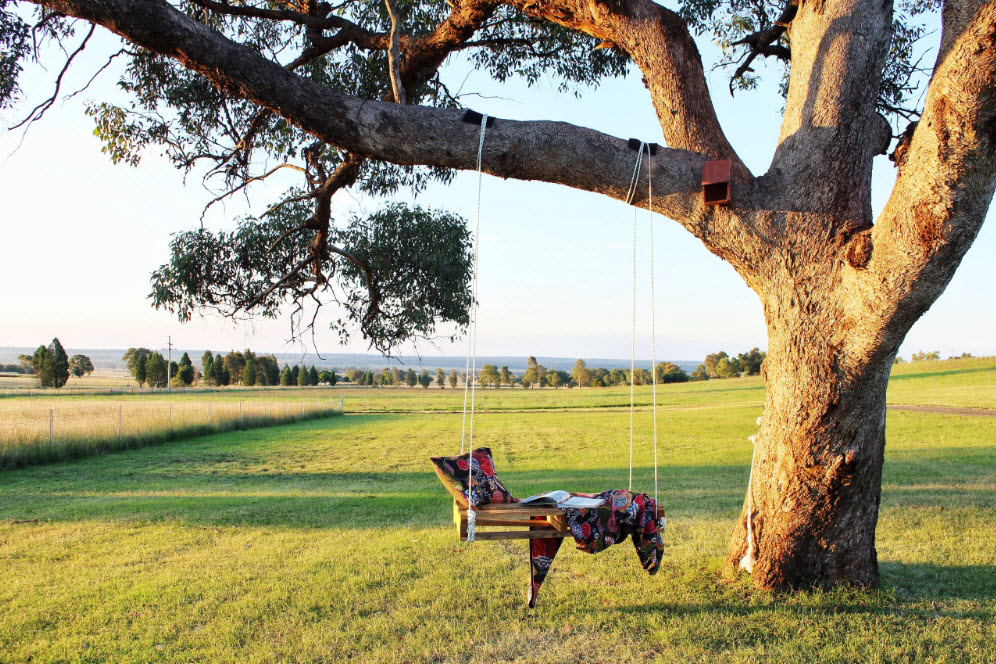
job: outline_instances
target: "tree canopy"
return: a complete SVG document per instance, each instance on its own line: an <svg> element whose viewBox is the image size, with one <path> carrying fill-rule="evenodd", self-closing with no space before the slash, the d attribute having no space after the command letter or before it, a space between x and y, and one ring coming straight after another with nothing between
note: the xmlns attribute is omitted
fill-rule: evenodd
<svg viewBox="0 0 996 664"><path fill-rule="evenodd" d="M317 323L319 306L333 302L342 314L327 324L344 339L356 331L384 353L409 339L434 336L440 323L468 324L470 251L463 220L446 212L390 203L368 216L331 217L331 197L347 189L385 198L402 191L418 193L431 181L447 182L453 177L450 165L418 166L419 159L381 159L355 146L328 140L301 118L271 104L237 80L245 72L205 74L210 64L162 43L184 32L207 48L216 39L228 38L246 68L272 63L298 79L342 96L445 109L463 108L467 99L445 82L446 59L456 55L500 84L518 79L529 85L549 76L562 91L579 95L603 81L646 68L650 54L638 52L622 39L627 21L651 14L687 61L676 72L659 74L680 81L699 58L690 34L707 35L722 47L718 67L728 72L731 92L755 89L763 73L756 65L765 58L777 62L785 93L793 40L788 28L798 5L770 0L680 0L674 12L643 0L627 7L603 0L595 4L611 15L610 28L561 2L528 3L474 0L446 3L430 0L399 1L392 21L393 0L351 0L335 5L307 0L270 3L182 0L169 4L162 0L37 0L33 2L6 0L0 6L0 110L21 100L20 76L27 60L50 55L52 42L68 54L66 68L93 37L94 29L74 17L105 25L122 36L122 48L110 57L121 62L118 85L129 101L92 100L87 108L111 161L137 166L148 149L160 149L182 173L196 172L220 194L210 204L253 190L276 173L297 172L299 181L228 232L199 228L174 234L167 261L153 276L151 300L186 321L197 311L214 310L232 316L276 316L289 305L297 333ZM941 0L910 0L896 12L876 108L891 119L896 134L919 115L918 92L928 73L921 64L925 14L938 9ZM120 12L163 23L161 31L109 19ZM41 118L54 97L29 111L26 124ZM693 95L705 83L696 79L683 82Z"/></svg>
<svg viewBox="0 0 996 664"><path fill-rule="evenodd" d="M78 378L92 373L94 369L92 362L88 356L80 354L75 354L69 360L69 370L72 375Z"/></svg>

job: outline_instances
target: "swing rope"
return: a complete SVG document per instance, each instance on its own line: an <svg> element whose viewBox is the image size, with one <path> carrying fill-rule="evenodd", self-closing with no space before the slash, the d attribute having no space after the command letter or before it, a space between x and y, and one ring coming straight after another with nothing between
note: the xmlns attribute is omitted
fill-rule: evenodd
<svg viewBox="0 0 996 664"><path fill-rule="evenodd" d="M473 247L473 267L471 291L472 298L468 334L468 349L465 376L465 384L461 438L461 456L469 444L468 456L467 523L467 542L475 542L476 516L472 499L473 477L473 443L476 388L476 369L478 290L478 273L480 246L480 227L482 200L482 158L488 117L485 113L481 118L479 144L477 159L477 205ZM470 424L468 438L467 415L468 389L470 394Z"/></svg>
<svg viewBox="0 0 996 664"><path fill-rule="evenodd" d="M629 491L632 491L633 473L634 412L635 408L634 390L635 380L635 354L637 323L637 299L636 295L637 279L637 221L638 209L634 206L633 231L632 268L632 320L631 353L629 443ZM639 174L641 169L644 144L641 141L628 196L627 203L631 203L636 191Z"/></svg>
<svg viewBox="0 0 996 664"><path fill-rule="evenodd" d="M652 386L652 401L654 464L654 496L655 504L658 504L658 445L656 381L656 340L655 315L654 250L653 220L652 197L652 186L653 168L652 153L648 148L648 212L650 239L650 284L651 334L651 342L652 360L651 364Z"/></svg>
<svg viewBox="0 0 996 664"><path fill-rule="evenodd" d="M468 329L468 339L461 434L461 456L466 450L468 455L467 524L466 542L475 542L476 515L472 499L473 477L473 448L474 418L476 399L476 360L477 348L478 278L483 175L482 170L483 152L488 116L483 114L481 118L477 163L478 185L473 247L474 254L471 293L472 298ZM656 346L652 191L653 163L649 146L641 140L626 200L628 205L633 203L636 193L642 168L644 149L648 154L648 199L647 206L650 224L651 355L654 478L654 501L658 502L658 442L656 380ZM632 328L631 351L629 455L629 490L632 492L635 397L635 357L637 321L637 237L639 208L634 207L633 239ZM468 400L469 404L470 424L468 429Z"/></svg>
<svg viewBox="0 0 996 664"><path fill-rule="evenodd" d="M652 192L653 162L649 144L641 141L626 200L626 204L632 204L637 190L642 167L644 151L647 152L648 201L647 206L650 230L650 265L651 359L653 435L654 481L654 501L658 503L658 443L656 382L656 340L655 317L654 254ZM633 237L632 311L630 398L629 463L629 490L632 492L633 470L635 392L635 357L637 322L637 237L639 208L634 206Z"/></svg>

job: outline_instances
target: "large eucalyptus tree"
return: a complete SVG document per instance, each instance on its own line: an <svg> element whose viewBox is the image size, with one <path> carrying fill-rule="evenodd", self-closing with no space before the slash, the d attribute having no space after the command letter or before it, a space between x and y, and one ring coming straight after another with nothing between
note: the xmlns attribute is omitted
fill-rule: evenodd
<svg viewBox="0 0 996 664"><path fill-rule="evenodd" d="M383 351L410 337L432 333L439 321L467 322L469 249L461 220L444 213L394 206L366 219L331 220L330 197L347 186L381 194L448 178L453 169L476 169L479 128L467 122L438 74L448 57L459 52L498 81L553 72L566 92L638 68L652 100L667 146L653 158L654 208L696 235L710 251L729 262L762 300L770 347L763 369L767 389L753 475L752 496L733 532L727 564L732 570L748 550L748 523L757 560L752 574L760 587L787 587L813 583L873 583L878 579L874 538L884 446L886 384L894 356L907 331L943 291L982 224L993 193L996 159L996 0L912 0L895 8L890 0L682 0L672 9L647 0L343 0L337 4L304 0L36 0L37 12L27 10L28 0L2 0L0 96L7 105L16 97L19 65L41 39L60 41L71 58L98 25L121 36L127 68L121 83L134 102L126 108L97 103L90 108L112 159L135 161L145 146L163 146L181 169L203 162L235 192L279 169L299 169L302 185L230 234L200 231L176 235L170 261L154 277L154 301L186 318L201 307L274 316L283 304L338 300L348 315L332 326L346 335L352 324ZM635 155L625 140L565 123L498 120L488 131L482 169L499 177L548 181L625 200ZM731 75L731 90L753 87L758 57L784 62L784 119L773 160L765 174L752 174L734 150L717 120L694 35L718 39ZM732 161L732 201L726 206L705 206L699 189L703 163L716 158ZM883 213L872 219L870 186L873 158L888 151L894 138L898 179ZM943 16L933 69L919 67L920 15L937 10ZM640 185L633 202L646 205L647 187ZM916 97L920 72L928 91Z"/></svg>

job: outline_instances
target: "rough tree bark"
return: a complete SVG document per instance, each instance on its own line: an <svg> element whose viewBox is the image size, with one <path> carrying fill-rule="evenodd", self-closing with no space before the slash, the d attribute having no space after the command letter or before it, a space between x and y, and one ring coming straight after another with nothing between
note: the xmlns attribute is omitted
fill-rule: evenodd
<svg viewBox="0 0 996 664"><path fill-rule="evenodd" d="M870 191L873 158L887 147L891 132L874 108L893 19L891 2L879 0L806 0L793 19L790 87L779 144L768 172L756 178L747 171L722 131L710 100L700 58L688 29L675 13L647 0L507 0L523 12L602 39L627 52L642 71L669 148L658 153L653 170L655 210L674 219L735 268L762 300L769 334L769 352L762 370L767 389L753 473L752 496L733 531L726 566L733 570L747 549L747 518L751 518L757 561L752 574L758 586L776 588L835 583L871 584L877 581L875 538L885 437L885 390L893 358L908 330L944 289L984 221L996 181L996 0L950 0L944 4L941 46L923 114L900 169L895 189L884 211L873 225ZM356 99L307 81L173 9L162 0L34 0L53 9L103 26L132 42L175 59L230 93L255 102L329 143L366 157L399 163L470 169L476 167L477 128L461 122L461 112ZM625 200L634 156L621 139L562 123L500 121L488 131L483 170L499 177L549 181ZM734 162L733 203L707 209L698 192L703 161L717 156ZM457 2L453 15L490 12L499 3ZM449 33L472 34L474 22L456 20ZM434 58L430 49L411 56ZM647 202L642 188L634 203ZM400 40L404 58L411 43Z"/></svg>

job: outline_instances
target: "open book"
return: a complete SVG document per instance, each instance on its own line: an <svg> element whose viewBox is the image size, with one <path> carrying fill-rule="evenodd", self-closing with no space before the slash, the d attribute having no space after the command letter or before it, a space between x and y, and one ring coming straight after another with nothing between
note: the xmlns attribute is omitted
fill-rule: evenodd
<svg viewBox="0 0 996 664"><path fill-rule="evenodd" d="M568 491L558 490L532 496L518 502L522 505L551 506L577 508L592 508L601 506L606 502L602 499L581 497L577 496L572 496Z"/></svg>

